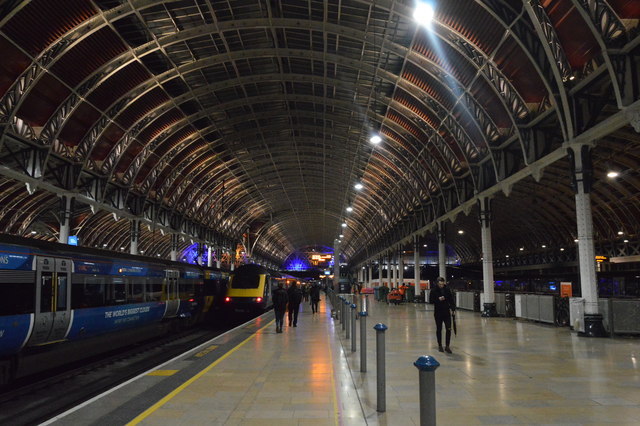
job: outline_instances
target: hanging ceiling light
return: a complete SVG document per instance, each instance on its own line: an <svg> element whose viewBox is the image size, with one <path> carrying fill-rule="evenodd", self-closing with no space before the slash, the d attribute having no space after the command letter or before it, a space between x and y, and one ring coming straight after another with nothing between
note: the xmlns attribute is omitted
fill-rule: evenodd
<svg viewBox="0 0 640 426"><path fill-rule="evenodd" d="M368 140L373 144L379 144L382 140L381 136L379 134L375 134Z"/></svg>
<svg viewBox="0 0 640 426"><path fill-rule="evenodd" d="M418 2L414 10L413 17L419 24L426 27L430 25L433 19L434 15L434 11L433 7L430 3L424 2Z"/></svg>
<svg viewBox="0 0 640 426"><path fill-rule="evenodd" d="M364 188L363 187L362 183L359 182L355 184L354 187L356 190L360 190Z"/></svg>

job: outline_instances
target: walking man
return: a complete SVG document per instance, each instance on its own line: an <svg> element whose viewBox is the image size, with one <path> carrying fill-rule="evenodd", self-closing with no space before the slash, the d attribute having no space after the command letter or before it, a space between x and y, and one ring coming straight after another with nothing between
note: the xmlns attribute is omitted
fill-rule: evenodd
<svg viewBox="0 0 640 426"><path fill-rule="evenodd" d="M440 352L452 353L450 348L451 332L451 313L456 310L455 300L451 291L446 285L445 279L442 277L438 277L437 282L437 287L431 290L429 297L429 302L434 305L434 316L436 324L436 330L438 346ZM446 345L443 349L442 342L442 326L444 323L446 330Z"/></svg>
<svg viewBox="0 0 640 426"><path fill-rule="evenodd" d="M288 323L289 327L297 327L297 322L299 311L300 304L302 300L303 294L301 289L296 285L298 284L294 282L291 286L288 291Z"/></svg>
<svg viewBox="0 0 640 426"><path fill-rule="evenodd" d="M310 291L311 305L312 309L312 313L317 313L318 311L318 305L320 298L320 287L319 285L314 283L311 288Z"/></svg>
<svg viewBox="0 0 640 426"><path fill-rule="evenodd" d="M283 282L278 282L278 287L273 293L273 306L275 314L276 328L276 333L282 333L283 323L285 311L287 307L288 300L288 296L286 292L283 287Z"/></svg>

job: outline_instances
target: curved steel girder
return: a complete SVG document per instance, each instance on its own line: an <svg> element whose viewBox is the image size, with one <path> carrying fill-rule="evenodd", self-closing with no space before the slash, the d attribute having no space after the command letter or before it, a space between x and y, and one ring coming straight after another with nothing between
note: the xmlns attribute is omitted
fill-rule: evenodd
<svg viewBox="0 0 640 426"><path fill-rule="evenodd" d="M281 111L264 111L266 112L235 116L224 123L228 126L234 126L246 122L248 118L258 120L269 121L273 118L283 116ZM142 182L139 186L142 191L146 192L155 187L155 182L162 172L162 170L156 171L160 166L156 166L144 177ZM215 111L217 107L212 107L198 112L189 117L188 121L186 117L180 123L185 126L189 126L190 122L207 116L211 113ZM318 117L316 113L298 110L289 117L302 118L307 118L314 119ZM180 154L178 152L172 153L167 150L163 158L158 164L162 163L168 168L168 158L172 158ZM339 121L344 119L343 116L332 113L326 113L322 116L327 120ZM216 129L215 125L201 129L200 132L205 134ZM224 144L224 139L221 138L212 142L207 142L207 144L213 145L219 142ZM131 181L134 182L137 180L135 176ZM183 129L176 129L177 132Z"/></svg>
<svg viewBox="0 0 640 426"><path fill-rule="evenodd" d="M313 130L315 128L311 127L309 128ZM402 159L402 157L399 158ZM254 149L255 151L255 148Z"/></svg>
<svg viewBox="0 0 640 426"><path fill-rule="evenodd" d="M181 35L185 35L187 37L185 37L173 42L188 40L189 38L190 37L186 34L190 31L188 30L187 30L180 33ZM119 62L125 64L120 66L123 66L129 63L124 60L124 59L120 58ZM172 78L180 74L176 73L175 73L169 77ZM188 64L183 70L187 71L189 67ZM120 68L116 68L110 71L114 72L116 71ZM85 152L85 150L80 148L79 152ZM201 31L197 31L197 35L201 35ZM158 76L158 81L162 81L163 80L159 77ZM99 81L97 82L94 81L94 84L99 84ZM155 80L155 78L151 78L150 80ZM227 57L231 55L223 55ZM338 26L338 29L343 28ZM107 75L104 79L108 78L108 76ZM67 114L67 116L71 115L72 114ZM233 60L237 59L236 57L235 59L231 59ZM167 72L170 73L171 71ZM234 27L236 26L235 24ZM356 34L357 36L357 31ZM174 71L176 70L171 70ZM59 126L62 127L64 126Z"/></svg>
<svg viewBox="0 0 640 426"><path fill-rule="evenodd" d="M451 170L450 169L450 174L453 174ZM438 137L440 136L436 134L436 137ZM254 131L250 131L250 133L252 132Z"/></svg>
<svg viewBox="0 0 640 426"><path fill-rule="evenodd" d="M504 2L499 0L475 0L505 28L528 58L547 90L550 102L555 108L556 115L561 126L563 136L565 140L569 140L567 131L567 127L571 122L565 122L566 114L563 110L564 105L562 97L558 95L560 99L556 99L556 93L564 92L565 88L562 80L558 81L557 76L557 66L553 60L553 56L547 53L547 40L541 37L542 32L530 27L530 23L523 20L523 14L514 10ZM530 5L527 11L529 17L534 14ZM528 4L523 2L525 10Z"/></svg>
<svg viewBox="0 0 640 426"><path fill-rule="evenodd" d="M312 146L310 147L305 147L306 151L302 157L298 154L297 158L291 157L295 163L303 160L309 156L312 164L316 158L326 156L324 149ZM268 152L272 155L279 153L283 153L287 155L291 155L289 150L286 148L277 149L267 148L263 151ZM299 142L309 141L313 143L318 139L306 138L298 138ZM256 158L260 156L255 154L261 152L255 147L250 149ZM263 140L267 143L279 140L278 137ZM269 160L265 160L266 162L265 166L272 168L272 165ZM261 169L262 167L259 162L254 162L255 167ZM283 161L279 161L279 165L283 165ZM304 161L305 164L309 163L308 161ZM339 187L345 186L344 184ZM206 156L206 153L202 154ZM199 158L198 161L202 161Z"/></svg>
<svg viewBox="0 0 640 426"><path fill-rule="evenodd" d="M615 13L605 0L571 0L600 47L600 52L609 74L613 90L616 100L618 108L622 109L625 106L623 100L623 91L618 80L617 76L609 55L608 46L612 40L622 35L627 33L626 29Z"/></svg>
<svg viewBox="0 0 640 426"><path fill-rule="evenodd" d="M232 80L231 84L226 82L215 85L206 86L195 91L189 92L168 102L151 112L137 123L132 126L132 131L127 131L121 139L120 143L115 145L111 153L104 162L102 171L105 173L110 166L113 171L117 166L115 158L110 161L109 158L120 157L126 153L128 144L133 143L136 139L136 135L143 131L152 121L151 117L161 117L163 113L185 101L192 99L200 94L208 93L216 87L222 88L226 88L244 84L253 81L260 81L260 77L249 78ZM345 60L335 55L324 55L314 52L302 51L287 49L283 50L291 53L288 57L292 57L294 52L298 52L303 57L307 57L311 56L316 59L331 59L329 56L333 57L335 63L348 67L353 65L353 61ZM242 105L249 105L261 101L262 96L246 98L222 104L223 109L233 108ZM452 132L449 130L456 141L462 136L466 135L462 125L455 122L449 122L447 128L454 126L457 130ZM342 84L337 80L318 77L306 77L307 81L312 80L319 84L323 84L327 81L336 82L336 86ZM265 77L262 81L282 81L282 74L272 74ZM204 60L184 66L194 65L195 69L199 69L206 66L208 60ZM386 75L385 81L394 82L397 77L390 73L379 72L380 75ZM296 75L296 81L302 81L306 78L300 75ZM233 58L234 60L244 56L247 51L239 52L238 58ZM264 50L259 50L257 56L264 56ZM347 102L343 102L347 111L351 105ZM165 81L160 75L158 78L160 84ZM433 110L433 112L436 116L440 115L439 111ZM335 105L338 101L333 99L331 105ZM276 49L278 53L284 53L282 49ZM467 142L467 146L473 146L472 142ZM293 95L286 95L289 101ZM461 152L468 151L461 147ZM79 152L85 152L85 149L80 149ZM222 59L226 59L231 55L227 55ZM257 55L247 55L254 58ZM150 149L142 152L152 152ZM202 132L197 133L202 137ZM89 135L95 134L90 131ZM456 119L451 115L452 120ZM366 63L361 65L366 67ZM442 111L446 110L442 107Z"/></svg>

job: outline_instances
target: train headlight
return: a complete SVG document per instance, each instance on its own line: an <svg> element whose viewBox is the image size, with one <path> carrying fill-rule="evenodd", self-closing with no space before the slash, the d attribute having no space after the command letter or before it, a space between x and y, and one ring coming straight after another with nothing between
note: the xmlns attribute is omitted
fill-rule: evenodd
<svg viewBox="0 0 640 426"><path fill-rule="evenodd" d="M256 300L257 304L258 303L262 302L262 298L261 297L257 297Z"/></svg>
<svg viewBox="0 0 640 426"><path fill-rule="evenodd" d="M231 298L229 297L225 297L224 301L227 303L231 301Z"/></svg>

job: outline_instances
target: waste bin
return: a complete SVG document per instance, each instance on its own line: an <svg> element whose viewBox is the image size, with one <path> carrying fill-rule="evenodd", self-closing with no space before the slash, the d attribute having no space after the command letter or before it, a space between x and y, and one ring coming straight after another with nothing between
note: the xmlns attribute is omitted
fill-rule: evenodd
<svg viewBox="0 0 640 426"><path fill-rule="evenodd" d="M508 317L515 317L515 298L513 293L506 293L505 296L505 316Z"/></svg>
<svg viewBox="0 0 640 426"><path fill-rule="evenodd" d="M481 310L480 292L474 292L473 295L473 308L474 312L480 312Z"/></svg>
<svg viewBox="0 0 640 426"><path fill-rule="evenodd" d="M389 288L385 286L379 288L379 301L386 301L388 292L389 292Z"/></svg>
<svg viewBox="0 0 640 426"><path fill-rule="evenodd" d="M584 299L577 297L570 297L569 300L570 327L573 330L579 332L584 332Z"/></svg>
<svg viewBox="0 0 640 426"><path fill-rule="evenodd" d="M379 291L380 287L375 286L377 287L373 287L374 293L374 298L375 300L379 300Z"/></svg>

